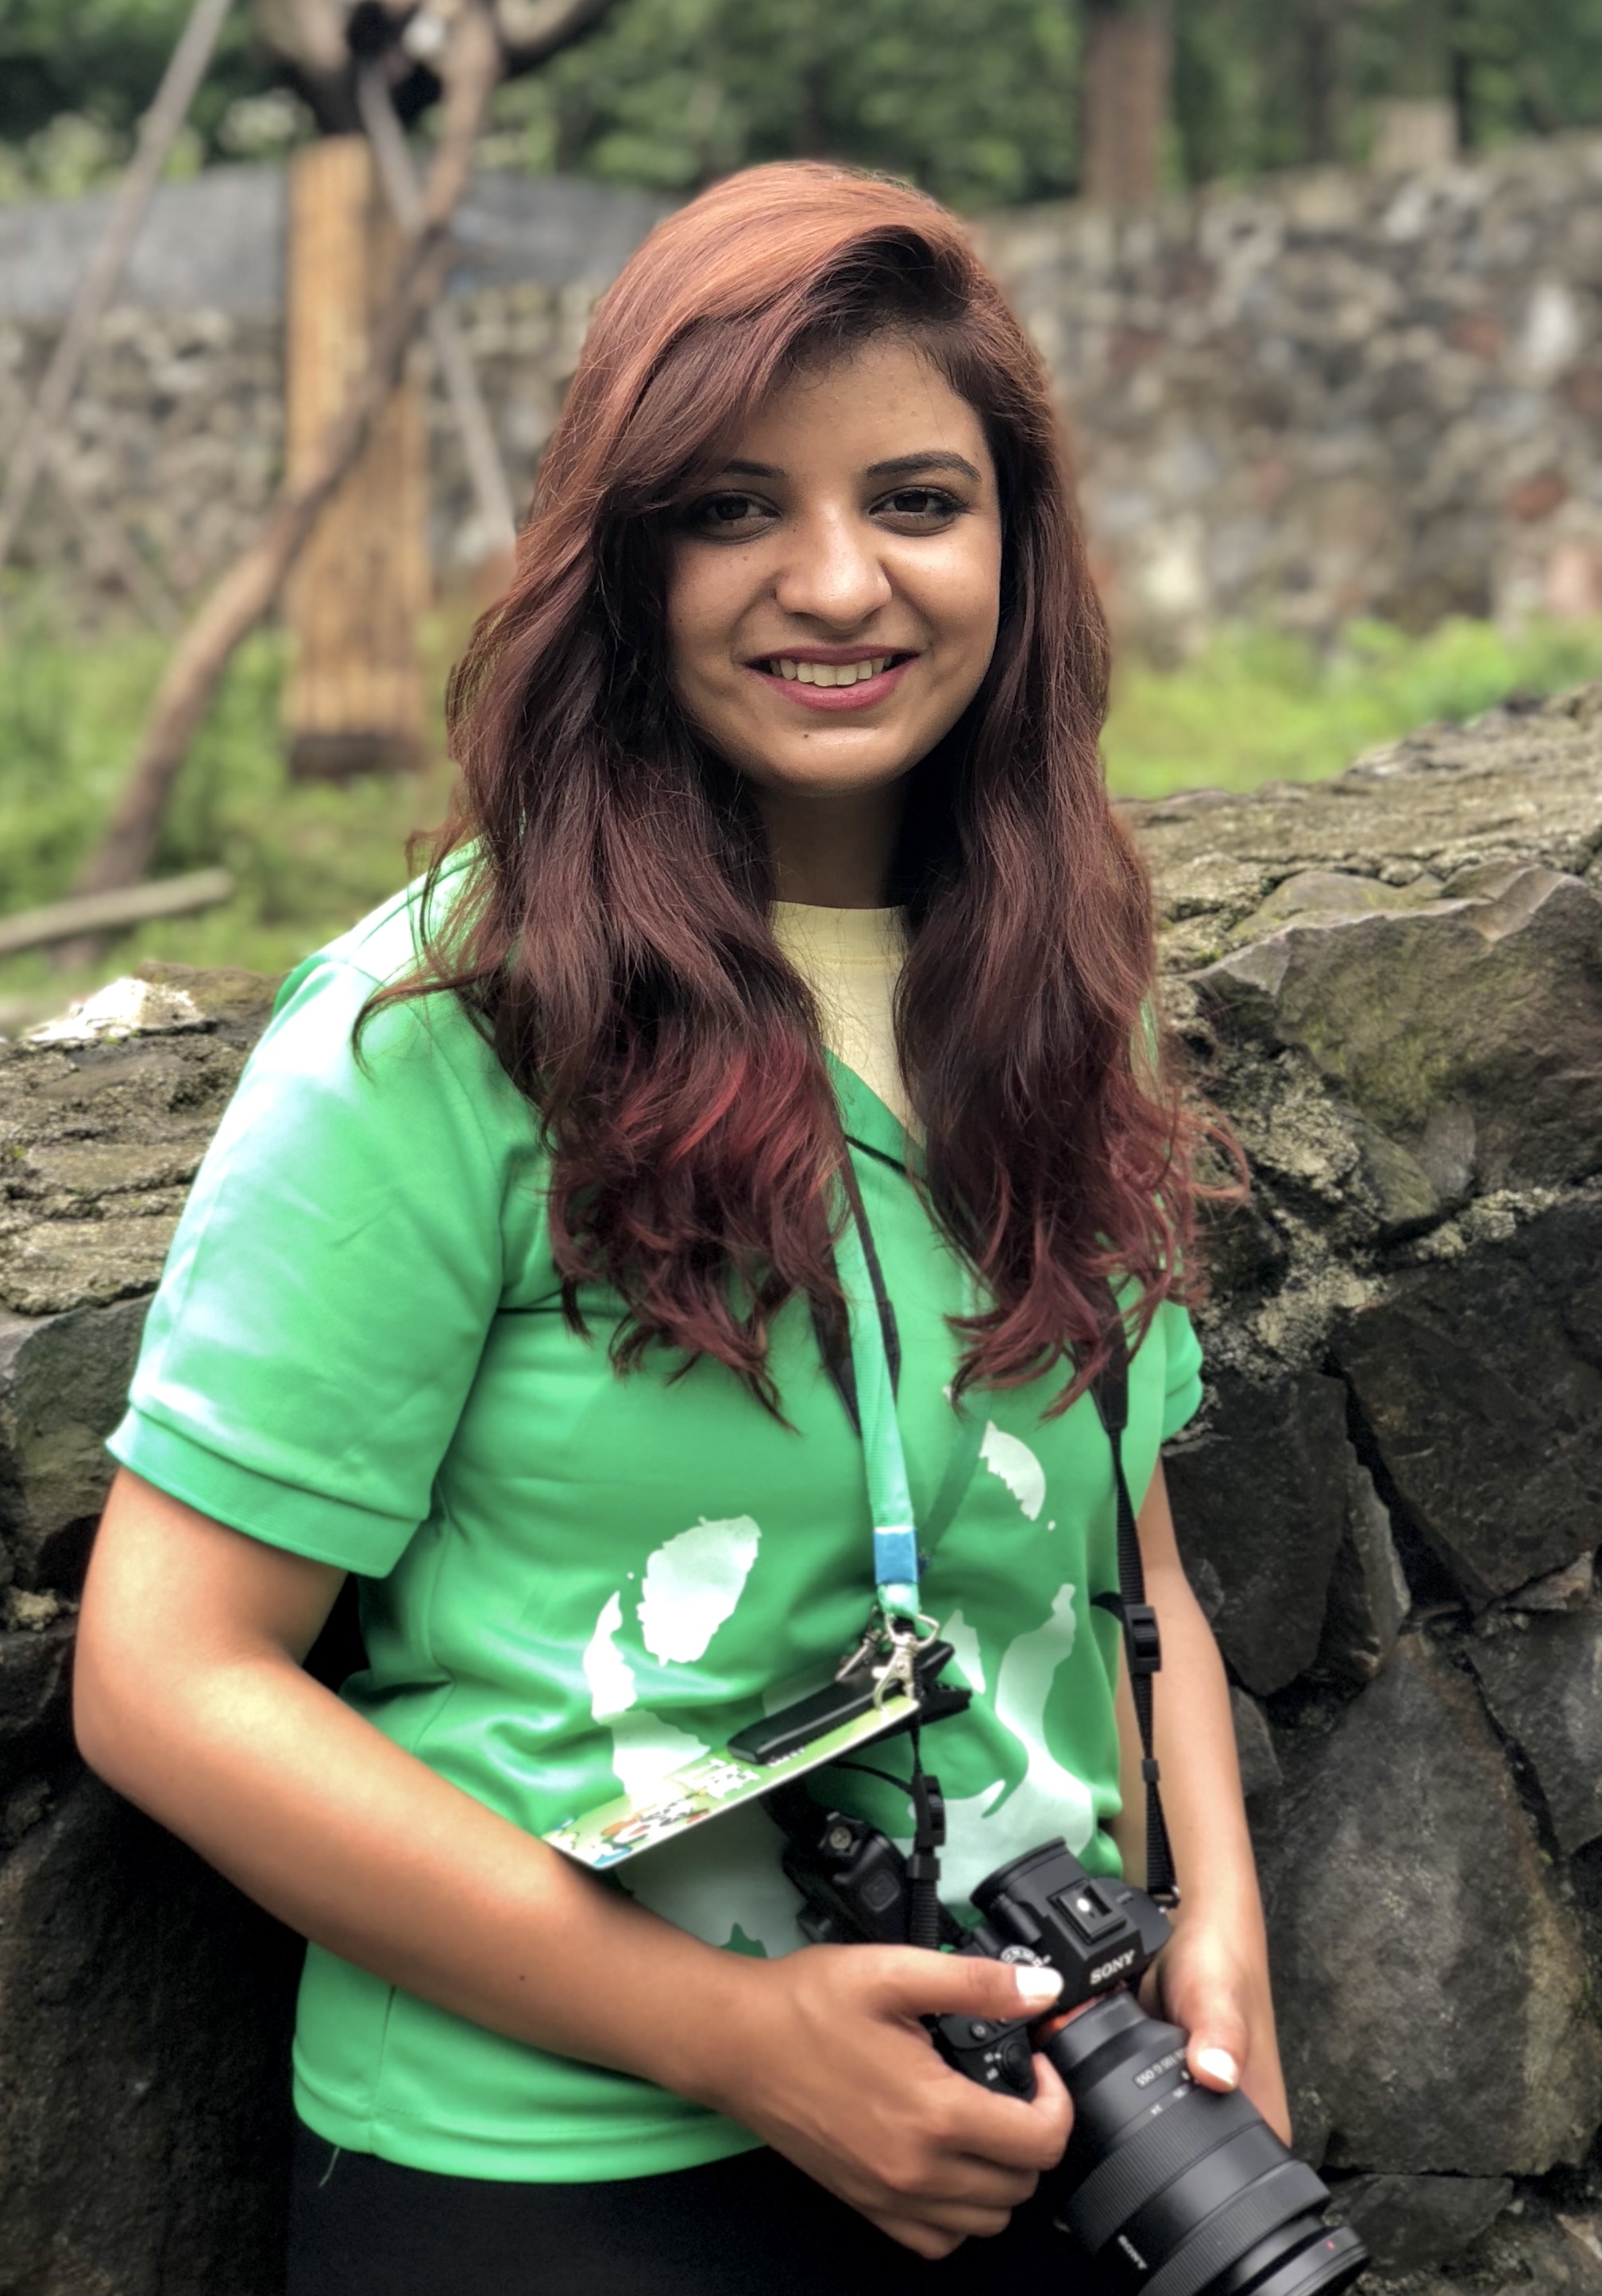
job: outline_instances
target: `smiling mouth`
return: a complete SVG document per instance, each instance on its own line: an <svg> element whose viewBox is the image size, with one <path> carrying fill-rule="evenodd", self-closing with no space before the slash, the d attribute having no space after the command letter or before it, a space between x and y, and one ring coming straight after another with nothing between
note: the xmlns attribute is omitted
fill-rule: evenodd
<svg viewBox="0 0 1602 2296"><path fill-rule="evenodd" d="M848 687L883 675L888 669L913 658L906 652L883 652L846 662L832 663L780 656L766 658L755 665L767 675L787 681L823 687Z"/></svg>

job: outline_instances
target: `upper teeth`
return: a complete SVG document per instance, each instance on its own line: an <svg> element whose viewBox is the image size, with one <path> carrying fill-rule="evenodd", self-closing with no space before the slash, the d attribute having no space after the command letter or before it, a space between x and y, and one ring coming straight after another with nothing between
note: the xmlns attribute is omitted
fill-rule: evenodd
<svg viewBox="0 0 1602 2296"><path fill-rule="evenodd" d="M883 673L894 657L888 655L864 659L855 662L833 664L793 660L786 657L774 658L768 664L769 674L777 674L785 679L822 686L847 686Z"/></svg>

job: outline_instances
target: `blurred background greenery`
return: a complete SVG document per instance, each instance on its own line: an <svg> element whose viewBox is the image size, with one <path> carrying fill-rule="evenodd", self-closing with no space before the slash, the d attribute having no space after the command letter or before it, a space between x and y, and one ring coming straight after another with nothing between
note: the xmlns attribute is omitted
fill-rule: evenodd
<svg viewBox="0 0 1602 2296"><path fill-rule="evenodd" d="M555 169L684 196L735 166L819 152L902 175L972 212L1073 193L1080 186L1079 111L1087 26L1126 0L620 0L595 32L540 71L502 86L480 155L486 166L540 175ZM1446 95L1464 152L1602 121L1602 0L1172 0L1173 80L1162 167L1171 190L1312 162L1361 163L1382 102ZM1327 647L1255 629L1225 630L1187 661L1122 661L1105 748L1113 787L1126 795L1320 775L1429 718L1470 717L1516 688L1549 693L1594 673L1595 642L1586 627L1532 621L1516 632L1454 619L1420 636L1361 621ZM422 774L332 785L287 780L279 709L284 642L266 631L242 649L185 765L164 825L155 875L223 863L238 882L226 907L124 934L112 953L119 970L148 955L281 971L396 886L407 835L439 819L450 776L439 724ZM114 619L88 635L44 586L11 576L0 589L0 914L65 895L103 827L166 652L162 638ZM0 201L72 196L115 179L193 0L0 0ZM317 132L312 111L257 36L263 1L234 12L167 172L178 177L215 163L280 157ZM0 1028L29 1002L86 986L37 954L0 963ZM465 605L439 606L425 628L429 687L437 697L469 623Z"/></svg>
<svg viewBox="0 0 1602 2296"><path fill-rule="evenodd" d="M733 168L767 159L823 153L911 177L945 201L973 209L1068 194L1078 184L1076 100L1085 19L1076 0L621 0L596 32L540 72L501 88L486 162L541 174L557 169L686 194ZM1379 100L1450 93L1464 150L1602 120L1602 0L1177 0L1169 179L1173 188L1279 167L1364 158ZM0 0L0 196L70 195L115 172L189 8L180 0ZM231 18L173 165L179 174L218 160L275 156L312 132L312 119L238 10Z"/></svg>

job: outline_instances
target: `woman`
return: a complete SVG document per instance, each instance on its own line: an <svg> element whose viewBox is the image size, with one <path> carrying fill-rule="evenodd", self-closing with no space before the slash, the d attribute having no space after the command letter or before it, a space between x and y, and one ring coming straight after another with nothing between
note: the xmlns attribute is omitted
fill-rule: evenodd
<svg viewBox="0 0 1602 2296"><path fill-rule="evenodd" d="M1159 1737L1185 1906L1161 1979L1203 2083L1245 2088L1284 2127L1264 1949L1221 1668L1178 1562L1155 1450L1196 1406L1198 1351L1174 1287L1192 1241L1191 1143L1142 1016L1153 965L1145 882L1108 808L1096 759L1106 657L1039 363L953 221L907 188L808 164L735 177L660 226L600 305L546 463L512 591L481 627L452 694L461 793L430 879L293 973L193 1191L146 1336L81 1623L78 1728L88 1760L310 1939L295 2054L300 2121L292 2290L531 2292L974 2286L1056 2245L1034 2186L1065 2144L1072 2108L1047 2065L1032 2103L985 2093L940 2062L917 2020L936 2011L1016 2016L1052 1990L1006 1967L897 1948L801 1948L776 1832L760 1810L729 1813L597 1881L538 1837L675 1769L831 1673L860 1636L873 1577L845 1265L858 1201L900 1341L897 1415L927 1560L917 1601L940 1620L974 1702L925 1737L951 1810L943 1896L1057 1833L1093 1870L1116 1871L1119 1751L1112 1470L1088 1381L1109 1357L1113 1275L1134 1348L1127 1458L1165 1652ZM335 1699L300 1669L347 1572L360 1575L369 1666ZM834 1769L816 1791L906 1836L907 1806L893 1784Z"/></svg>

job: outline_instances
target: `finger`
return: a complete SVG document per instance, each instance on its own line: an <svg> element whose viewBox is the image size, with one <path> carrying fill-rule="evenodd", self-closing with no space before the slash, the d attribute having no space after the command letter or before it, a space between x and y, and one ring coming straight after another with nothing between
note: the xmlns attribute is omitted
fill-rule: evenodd
<svg viewBox="0 0 1602 2296"><path fill-rule="evenodd" d="M961 2243L962 2234L946 2232L915 2218L864 2208L859 2212L889 2237L927 2260L939 2260L953 2252Z"/></svg>
<svg viewBox="0 0 1602 2296"><path fill-rule="evenodd" d="M1056 2167L1062 2157L1072 2125L1072 2105L1054 2070L1038 2054L1034 2061L1038 2087L1033 2101L999 2095L968 2083L949 2100L947 2135L950 2147L1008 2171L1026 2171L1036 2177Z"/></svg>
<svg viewBox="0 0 1602 2296"><path fill-rule="evenodd" d="M1034 2060L1036 2095L1031 2108L1044 2125L1045 2138L1056 2148L1054 2159L1047 2166L1055 2165L1072 2134L1074 2114L1072 2099L1052 2059L1037 2052Z"/></svg>
<svg viewBox="0 0 1602 2296"><path fill-rule="evenodd" d="M1216 2091L1227 2092L1237 2089L1247 2053L1249 2036L1245 2018L1231 2008L1214 2004L1195 2020L1187 2045L1187 2062L1192 2075L1199 2083Z"/></svg>
<svg viewBox="0 0 1602 2296"><path fill-rule="evenodd" d="M1010 2210L989 2210L941 2202L913 2214L901 2209L862 2210L882 2229L925 2257L948 2255L966 2238L993 2238L1006 2230L1013 2217Z"/></svg>
<svg viewBox="0 0 1602 2296"><path fill-rule="evenodd" d="M913 2017L932 2014L964 2013L1004 2021L1042 2015L1057 2000L1063 1980L1054 1969L1029 1964L1006 1964L964 1955L934 1953L910 1948L883 1948L875 1952L875 1984L882 2007L890 2013Z"/></svg>

